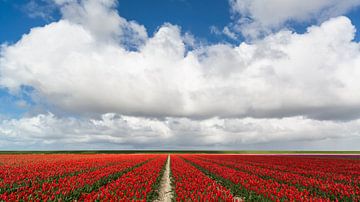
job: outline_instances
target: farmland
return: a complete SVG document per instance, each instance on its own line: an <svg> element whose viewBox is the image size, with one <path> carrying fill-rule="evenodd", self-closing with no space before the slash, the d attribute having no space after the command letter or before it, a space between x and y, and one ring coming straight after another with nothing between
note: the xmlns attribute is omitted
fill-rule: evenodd
<svg viewBox="0 0 360 202"><path fill-rule="evenodd" d="M0 201L158 201L162 201L161 194L164 184L164 170L169 169L171 199L177 201L360 201L360 156L341 154L336 155L314 154L256 154L252 155L236 154L207 154L201 153L191 154L183 153L121 154L39 154L0 154Z"/></svg>

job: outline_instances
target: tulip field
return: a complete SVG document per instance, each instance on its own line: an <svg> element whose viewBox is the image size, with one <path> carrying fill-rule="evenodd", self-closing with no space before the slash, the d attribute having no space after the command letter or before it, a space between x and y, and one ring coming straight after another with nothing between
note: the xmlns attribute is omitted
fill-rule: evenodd
<svg viewBox="0 0 360 202"><path fill-rule="evenodd" d="M0 201L162 201L161 190L164 185L165 169L170 171L171 201L360 201L360 156L356 155L278 155L272 154L260 155L222 154L0 154Z"/></svg>

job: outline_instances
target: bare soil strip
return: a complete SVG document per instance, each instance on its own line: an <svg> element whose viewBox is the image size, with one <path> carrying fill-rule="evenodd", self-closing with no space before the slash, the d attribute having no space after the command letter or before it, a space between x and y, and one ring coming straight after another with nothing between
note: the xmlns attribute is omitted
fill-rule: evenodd
<svg viewBox="0 0 360 202"><path fill-rule="evenodd" d="M171 202L172 197L172 193L170 175L170 155L168 155L168 157L164 174L162 178L159 193L159 199L154 201L158 202Z"/></svg>

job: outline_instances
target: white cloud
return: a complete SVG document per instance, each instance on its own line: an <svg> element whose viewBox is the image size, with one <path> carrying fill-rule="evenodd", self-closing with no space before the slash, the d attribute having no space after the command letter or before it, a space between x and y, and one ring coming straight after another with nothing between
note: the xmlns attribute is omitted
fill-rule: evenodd
<svg viewBox="0 0 360 202"><path fill-rule="evenodd" d="M210 31L211 33L219 36L223 35L233 40L237 40L238 38L237 33L233 32L229 27L225 26L221 32L218 27L214 26L210 26Z"/></svg>
<svg viewBox="0 0 360 202"><path fill-rule="evenodd" d="M236 40L238 38L236 34L237 33L232 32L229 28L229 26L228 28L227 26L223 28L223 34L224 34L228 37L234 40Z"/></svg>
<svg viewBox="0 0 360 202"><path fill-rule="evenodd" d="M269 0L265 1L261 0L230 0L231 8L236 17L238 22L235 23L235 29L240 32L245 36L252 38L256 38L260 35L269 33L273 30L278 30L283 27L283 25L291 21L300 22L308 22L314 20L321 22L330 18L344 14L350 10L360 5L360 0L315 0L317 1L309 0L304 0L300 1L296 0Z"/></svg>
<svg viewBox="0 0 360 202"><path fill-rule="evenodd" d="M252 118L238 119L226 119L214 118L202 120L193 120L185 118L168 118L160 120L137 117L123 116L115 114L105 114L99 119L88 119L60 118L50 114L41 114L33 117L9 120L1 120L0 125L0 147L4 149L15 147L29 149L69 149L74 148L81 149L88 148L104 149L115 148L119 149L144 148L162 149L167 148L242 148L247 145L259 145L270 142L280 143L289 142L301 142L303 148L308 148L316 142L320 147L322 141L352 140L360 137L360 120L355 120L348 122L319 121L298 117L279 119L256 119ZM325 145L326 149L358 149L355 147L338 147L330 148Z"/></svg>
<svg viewBox="0 0 360 202"><path fill-rule="evenodd" d="M211 33L216 35L220 35L221 33L221 32L218 27L217 27L213 25L209 27Z"/></svg>
<svg viewBox="0 0 360 202"><path fill-rule="evenodd" d="M196 47L191 51L186 51L185 37L180 34L180 27L165 23L151 38L146 38L137 51L128 51L123 45L99 39L87 25L75 23L66 19L55 22L43 27L34 28L17 43L2 48L0 62L0 84L15 93L22 85L34 87L35 99L71 113L90 114L99 114L113 112L129 115L161 117L170 116L203 117L219 116L226 117L278 117L303 115L321 119L350 119L359 117L360 89L359 76L360 55L359 44L353 41L355 29L347 17L338 17L325 22L320 26L311 26L306 34L298 34L287 31L278 32L252 44L242 43L236 47L226 44L217 44L209 46Z"/></svg>
<svg viewBox="0 0 360 202"><path fill-rule="evenodd" d="M119 42L128 45L140 45L147 37L147 33L144 26L140 25L134 21L128 21L120 16L118 14L116 8L117 4L117 0L84 0L80 1L66 0L54 0L55 3L60 6L63 19L80 26L90 32L96 41L113 43Z"/></svg>

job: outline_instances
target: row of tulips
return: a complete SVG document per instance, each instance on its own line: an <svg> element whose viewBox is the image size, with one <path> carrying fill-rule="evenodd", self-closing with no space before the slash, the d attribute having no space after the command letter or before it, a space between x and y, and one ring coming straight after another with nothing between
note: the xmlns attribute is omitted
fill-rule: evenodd
<svg viewBox="0 0 360 202"><path fill-rule="evenodd" d="M196 165L201 169L207 171L216 177L224 178L228 183L232 184L234 188L242 190L241 193L245 200L260 200L265 201L267 200L274 201L330 201L330 199L319 197L312 194L307 190L300 190L293 186L287 184L283 184L276 181L272 179L264 179L256 175L251 174L231 168L197 158L193 156L184 155L183 158L192 163Z"/></svg>
<svg viewBox="0 0 360 202"><path fill-rule="evenodd" d="M0 157L0 163L1 161L0 167L16 167L29 166L43 163L58 162L62 162L72 160L78 160L80 161L86 159L93 159L95 155L77 154L25 154L1 154ZM99 156L101 155L96 155Z"/></svg>
<svg viewBox="0 0 360 202"><path fill-rule="evenodd" d="M211 179L199 170L182 159L176 155L172 155L171 160L171 168L175 191L175 195L176 201L235 201L230 191L215 181Z"/></svg>
<svg viewBox="0 0 360 202"><path fill-rule="evenodd" d="M125 155L95 155L90 158L90 155L79 155L79 159L73 158L69 155L69 159L65 159L66 155L42 156L35 155L33 156L29 156L29 159L33 159L37 163L21 164L6 164L2 167L0 167L0 188L0 194L7 192L15 192L20 190L18 189L26 189L36 184L42 184L45 182L49 182L69 176L76 176L80 174L105 168L111 165L119 164L130 159Z"/></svg>
<svg viewBox="0 0 360 202"><path fill-rule="evenodd" d="M271 167L250 165L246 162L236 161L231 162L222 159L221 156L217 156L203 155L204 156L199 156L201 159L208 160L217 164L222 165L251 174L259 176L264 179L268 179L270 178L280 183L283 183L295 186L300 190L302 189L306 189L315 196L329 198L333 200L339 199L344 200L360 200L360 186L354 186L350 183L338 182L328 179L323 179L324 178L321 174L316 177L305 176L291 172L291 169L283 171L277 170Z"/></svg>
<svg viewBox="0 0 360 202"><path fill-rule="evenodd" d="M205 155L210 158L221 158L221 160L237 163L244 163L255 166L267 168L284 172L289 172L305 176L319 178L326 180L334 181L347 184L355 184L360 185L360 165L359 156L353 156L324 155L321 156L317 155L308 155L304 156L300 155L270 155L258 155L254 156L240 155L223 155L219 157L215 156Z"/></svg>
<svg viewBox="0 0 360 202"><path fill-rule="evenodd" d="M156 193L159 189L160 181L164 168L166 160L166 155L162 155L156 159L149 162L123 175L119 178L111 183L107 184L99 189L90 193L85 193L80 196L80 201L152 201L157 198L157 194L151 194L152 192Z"/></svg>
<svg viewBox="0 0 360 202"><path fill-rule="evenodd" d="M173 155L167 160L167 155L94 154L90 155L78 154L54 154L50 155L0 155L0 201L153 201L158 198L158 192L167 161L171 159L170 168L175 201L360 201L360 162L358 157L321 156L263 155L198 155L183 154Z"/></svg>
<svg viewBox="0 0 360 202"><path fill-rule="evenodd" d="M104 168L82 173L77 175L72 175L61 178L56 178L51 181L47 181L40 183L33 183L25 187L19 187L16 191L10 192L5 192L0 195L0 200L11 201L17 201L21 200L28 201L34 201L39 200L46 201L50 200L55 201L70 201L77 200L83 192L91 192L98 189L102 186L118 178L124 174L158 156L154 155L126 155L126 160L119 158L120 162L117 164L111 165ZM67 167L61 167L66 171Z"/></svg>

